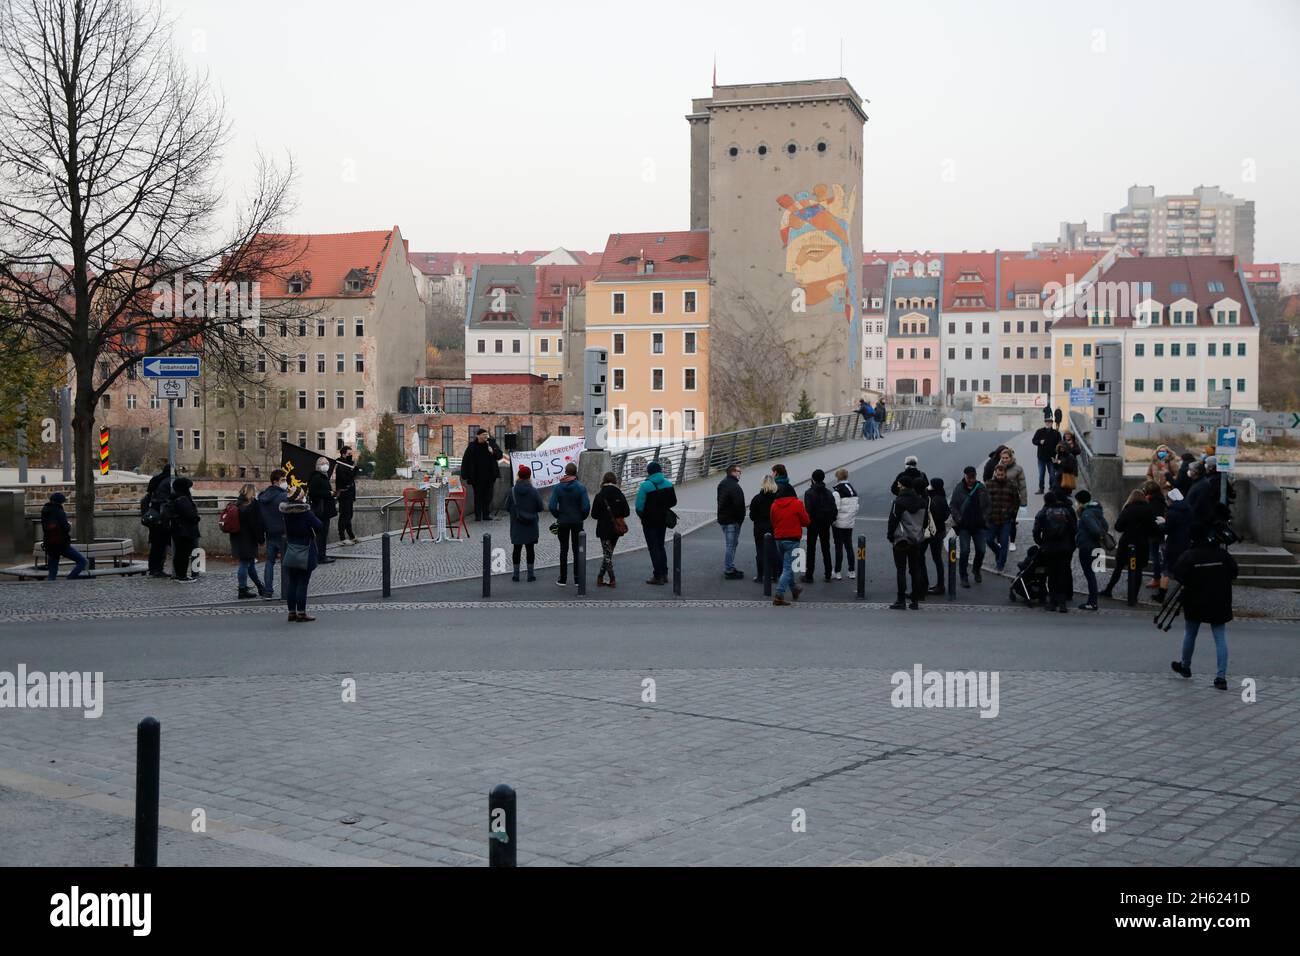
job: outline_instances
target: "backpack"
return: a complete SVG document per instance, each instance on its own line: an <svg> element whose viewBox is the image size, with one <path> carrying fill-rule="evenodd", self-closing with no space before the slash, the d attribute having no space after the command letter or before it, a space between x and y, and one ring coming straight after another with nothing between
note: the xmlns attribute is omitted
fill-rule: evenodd
<svg viewBox="0 0 1300 956"><path fill-rule="evenodd" d="M874 421L883 423L886 418L886 408L882 405L877 405L874 410Z"/></svg>
<svg viewBox="0 0 1300 956"><path fill-rule="evenodd" d="M927 509L923 509L919 512L899 511L899 521L894 542L894 548L909 546L919 547L926 539L929 514Z"/></svg>
<svg viewBox="0 0 1300 956"><path fill-rule="evenodd" d="M1070 535L1069 522L1069 513L1066 509L1059 507L1054 507L1044 510L1042 528L1042 547L1047 551L1060 552L1070 550L1073 543Z"/></svg>
<svg viewBox="0 0 1300 956"><path fill-rule="evenodd" d="M60 522L55 519L43 523L43 542L45 550L49 551L59 549L68 544L68 539Z"/></svg>
<svg viewBox="0 0 1300 956"><path fill-rule="evenodd" d="M219 528L222 533L227 534L238 534L240 531L240 518L238 506L235 502L231 502L221 512L219 518Z"/></svg>
<svg viewBox="0 0 1300 956"><path fill-rule="evenodd" d="M818 487L814 487L809 490L813 495L813 504L809 516L812 521L818 524L831 524L838 516L838 510L833 496L829 489L823 485Z"/></svg>
<svg viewBox="0 0 1300 956"><path fill-rule="evenodd" d="M173 478L169 477L160 483L153 493L146 493L141 502L140 512L142 525L150 529L166 527L170 520L170 515L164 518L164 509L168 503L170 489Z"/></svg>

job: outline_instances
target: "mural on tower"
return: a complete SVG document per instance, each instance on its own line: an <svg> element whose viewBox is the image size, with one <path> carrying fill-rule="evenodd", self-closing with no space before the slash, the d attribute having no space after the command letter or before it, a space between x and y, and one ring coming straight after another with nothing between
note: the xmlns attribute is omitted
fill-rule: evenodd
<svg viewBox="0 0 1300 956"><path fill-rule="evenodd" d="M849 325L849 355L851 372L857 372L860 356L860 296L858 287L860 270L855 264L851 238L851 226L856 204L856 189L847 193L841 184L816 184L812 190L778 196L777 203L782 209L780 224L781 241L786 251L786 272L792 274L803 292L805 305L814 306L830 300L842 312Z"/></svg>

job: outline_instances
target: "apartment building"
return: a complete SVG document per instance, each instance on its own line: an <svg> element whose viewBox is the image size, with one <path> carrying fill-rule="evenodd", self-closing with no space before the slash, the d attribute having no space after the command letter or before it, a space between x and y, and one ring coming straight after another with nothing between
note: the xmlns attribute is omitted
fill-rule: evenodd
<svg viewBox="0 0 1300 956"><path fill-rule="evenodd" d="M1096 344L1101 341L1119 341L1123 348L1123 415L1127 421L1150 421L1159 406L1208 407L1210 390L1230 390L1233 408L1258 408L1259 382L1259 325L1250 292L1234 257L1226 256L1120 258L1112 263L1066 315L1057 319L1051 331L1053 404L1067 405L1070 388L1094 384Z"/></svg>
<svg viewBox="0 0 1300 956"><path fill-rule="evenodd" d="M884 394L887 383L886 334L887 317L885 306L885 298L888 281L888 267L883 264L866 264L862 268L863 322L863 333L862 389Z"/></svg>
<svg viewBox="0 0 1300 956"><path fill-rule="evenodd" d="M467 377L483 374L528 374L532 366L532 331L536 309L536 269L531 265L477 265L468 291L465 334L465 372Z"/></svg>
<svg viewBox="0 0 1300 956"><path fill-rule="evenodd" d="M988 392L998 379L997 330L995 322L998 259L997 252L947 253L942 258L943 296L940 320L941 364L944 392L947 396L969 398L978 392Z"/></svg>
<svg viewBox="0 0 1300 956"><path fill-rule="evenodd" d="M942 268L939 274L932 277L906 277L890 276L886 294L887 322L887 391L899 400L914 396L927 396L938 394L940 387L940 342L939 325L940 297L942 293Z"/></svg>
<svg viewBox="0 0 1300 956"><path fill-rule="evenodd" d="M568 318L573 300L599 271L598 264L585 265L536 265L534 311L530 341L530 373L545 379L563 379L565 374L565 353L569 346L569 331Z"/></svg>
<svg viewBox="0 0 1300 956"><path fill-rule="evenodd" d="M585 348L604 347L608 355L608 444L612 449L707 436L708 432L710 286L709 281L709 234L705 229L679 232L615 234L609 238L597 275L585 284Z"/></svg>

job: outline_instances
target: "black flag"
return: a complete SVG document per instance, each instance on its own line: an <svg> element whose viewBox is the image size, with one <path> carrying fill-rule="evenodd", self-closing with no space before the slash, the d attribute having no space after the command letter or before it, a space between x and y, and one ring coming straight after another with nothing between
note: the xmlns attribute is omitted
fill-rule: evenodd
<svg viewBox="0 0 1300 956"><path fill-rule="evenodd" d="M336 467L351 468L355 466L295 444L281 440L281 467L286 473L291 487L301 484L305 485L310 477L315 471L318 459L324 458L330 463L329 475L332 476Z"/></svg>

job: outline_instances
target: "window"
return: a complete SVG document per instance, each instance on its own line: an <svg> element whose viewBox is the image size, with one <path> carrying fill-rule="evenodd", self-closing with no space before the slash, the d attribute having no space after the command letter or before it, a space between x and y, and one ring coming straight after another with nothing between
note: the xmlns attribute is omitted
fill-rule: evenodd
<svg viewBox="0 0 1300 956"><path fill-rule="evenodd" d="M324 389L316 391L316 410L324 410L326 407L326 393Z"/></svg>
<svg viewBox="0 0 1300 956"><path fill-rule="evenodd" d="M923 348L923 359L927 360L931 359L932 351L930 348Z"/></svg>
<svg viewBox="0 0 1300 956"><path fill-rule="evenodd" d="M264 353L259 353L256 362L256 368L258 373L265 373L267 368L266 363L266 357Z"/></svg>
<svg viewBox="0 0 1300 956"><path fill-rule="evenodd" d="M1003 326L1003 333L1008 335L1011 331L1011 325L1010 321L1004 321Z"/></svg>
<svg viewBox="0 0 1300 956"><path fill-rule="evenodd" d="M135 394L131 393L126 396L126 406L128 410L134 410L136 407L137 399Z"/></svg>
<svg viewBox="0 0 1300 956"><path fill-rule="evenodd" d="M613 411L613 429L620 432L623 428L623 408L615 408Z"/></svg>
<svg viewBox="0 0 1300 956"><path fill-rule="evenodd" d="M335 406L336 410L341 410L345 408L345 392L342 390L335 390Z"/></svg>
<svg viewBox="0 0 1300 956"><path fill-rule="evenodd" d="M323 430L316 433L316 450L323 452L326 451L326 434Z"/></svg>
<svg viewBox="0 0 1300 956"><path fill-rule="evenodd" d="M469 414L471 410L471 389L467 387L449 387L443 389L444 407L445 412L449 414Z"/></svg>
<svg viewBox="0 0 1300 956"><path fill-rule="evenodd" d="M307 355L304 353L300 353L297 358L298 373L305 374L307 370Z"/></svg>
<svg viewBox="0 0 1300 956"><path fill-rule="evenodd" d="M318 353L316 356L316 370L318 374L324 374L326 370L326 357L324 353Z"/></svg>
<svg viewBox="0 0 1300 956"><path fill-rule="evenodd" d="M685 368L683 371L683 389L687 391L692 391L696 390L696 368Z"/></svg>
<svg viewBox="0 0 1300 956"><path fill-rule="evenodd" d="M336 353L335 358L336 373L341 374L345 372L346 365L345 358L345 354L341 353Z"/></svg>
<svg viewBox="0 0 1300 956"><path fill-rule="evenodd" d="M1066 378L1063 384L1063 389L1067 392L1072 389L1072 379Z"/></svg>
<svg viewBox="0 0 1300 956"><path fill-rule="evenodd" d="M683 343L683 354L696 354L697 350L697 333L692 331L684 332Z"/></svg>
<svg viewBox="0 0 1300 956"><path fill-rule="evenodd" d="M1023 346L1017 346L1016 349L1016 359L1024 359L1024 351L1025 351Z"/></svg>
<svg viewBox="0 0 1300 956"><path fill-rule="evenodd" d="M1177 378L1171 378L1169 383L1171 392L1180 392L1181 388L1181 381Z"/></svg>
<svg viewBox="0 0 1300 956"><path fill-rule="evenodd" d="M1144 392L1145 386L1144 379L1138 378L1134 380L1134 391L1138 393Z"/></svg>
<svg viewBox="0 0 1300 956"><path fill-rule="evenodd" d="M621 391L625 389L625 369L621 367L612 370L612 388L616 391Z"/></svg>
<svg viewBox="0 0 1300 956"><path fill-rule="evenodd" d="M541 337L539 340L539 349L542 354L549 354L549 339L545 337Z"/></svg>
<svg viewBox="0 0 1300 956"><path fill-rule="evenodd" d="M307 410L307 390L299 390L297 394L298 401L297 406L299 410Z"/></svg>
<svg viewBox="0 0 1300 956"><path fill-rule="evenodd" d="M1208 357L1216 357L1216 351L1217 347L1215 342L1209 342L1208 345Z"/></svg>
<svg viewBox="0 0 1300 956"><path fill-rule="evenodd" d="M563 350L563 346L564 342L563 338L556 338L557 352L562 354Z"/></svg>
<svg viewBox="0 0 1300 956"><path fill-rule="evenodd" d="M981 356L983 360L988 360L990 357L990 349L987 347L983 347L981 350L982 355Z"/></svg>
<svg viewBox="0 0 1300 956"><path fill-rule="evenodd" d="M1154 357L1164 357L1165 348L1163 343L1156 343L1154 347Z"/></svg>
<svg viewBox="0 0 1300 956"><path fill-rule="evenodd" d="M300 294L303 290L303 282L298 279L291 279L288 284L288 291L292 294Z"/></svg>
<svg viewBox="0 0 1300 956"><path fill-rule="evenodd" d="M365 369L363 354L359 353L354 355L354 364L356 373L364 373Z"/></svg>
<svg viewBox="0 0 1300 956"><path fill-rule="evenodd" d="M1159 378L1158 378L1153 381L1153 390L1158 393L1164 391L1164 380Z"/></svg>
<svg viewBox="0 0 1300 956"><path fill-rule="evenodd" d="M1185 390L1188 392L1196 392L1196 380L1193 378L1189 378L1185 380Z"/></svg>
<svg viewBox="0 0 1300 956"><path fill-rule="evenodd" d="M1063 346L1063 358L1073 358L1073 349L1074 347L1072 343L1065 343Z"/></svg>
<svg viewBox="0 0 1300 956"><path fill-rule="evenodd" d="M1246 391L1246 380L1243 378L1237 378L1237 388L1236 390L1240 393Z"/></svg>
<svg viewBox="0 0 1300 956"><path fill-rule="evenodd" d="M960 390L964 393L967 389L967 379L960 379Z"/></svg>
<svg viewBox="0 0 1300 956"><path fill-rule="evenodd" d="M246 393L242 388L237 391L237 400L236 407L243 410L246 406Z"/></svg>
<svg viewBox="0 0 1300 956"><path fill-rule="evenodd" d="M1017 374L1013 376L1014 380L1014 392L1017 394L1024 394L1026 389L1025 382L1025 376L1022 374Z"/></svg>
<svg viewBox="0 0 1300 956"><path fill-rule="evenodd" d="M246 450L247 445L246 442L246 432L240 429L237 433L237 449L241 451Z"/></svg>
<svg viewBox="0 0 1300 956"><path fill-rule="evenodd" d="M612 314L617 315L621 315L625 314L625 293L621 292L614 292L612 295Z"/></svg>
<svg viewBox="0 0 1300 956"><path fill-rule="evenodd" d="M494 351L497 355L503 353L503 340L498 339L494 341Z"/></svg>
<svg viewBox="0 0 1300 956"><path fill-rule="evenodd" d="M297 443L300 447L307 448L307 431L297 431ZM400 435L400 430L403 426L399 424L397 427ZM400 439L399 441L399 447L400 445Z"/></svg>
<svg viewBox="0 0 1300 956"><path fill-rule="evenodd" d="M512 339L512 354L520 354L521 350L521 340L517 339Z"/></svg>
<svg viewBox="0 0 1300 956"><path fill-rule="evenodd" d="M987 335L990 333L990 323L986 321L982 323L982 334Z"/></svg>
<svg viewBox="0 0 1300 956"><path fill-rule="evenodd" d="M317 337L324 337L326 334L326 321L323 317L316 320L316 333Z"/></svg>
<svg viewBox="0 0 1300 956"><path fill-rule="evenodd" d="M267 446L267 432L264 430L258 430L256 433L256 446L258 450L266 450Z"/></svg>
<svg viewBox="0 0 1300 956"><path fill-rule="evenodd" d="M1024 333L1025 329L1025 322L1022 320L1016 322L1016 332L1020 334Z"/></svg>
<svg viewBox="0 0 1300 956"><path fill-rule="evenodd" d="M1029 357L1031 360L1038 359L1038 355L1039 349L1037 346L1031 346L1029 350Z"/></svg>
<svg viewBox="0 0 1300 956"><path fill-rule="evenodd" d="M1134 357L1143 357L1145 354L1145 343L1136 343L1134 347Z"/></svg>
<svg viewBox="0 0 1300 956"><path fill-rule="evenodd" d="M1208 281L1208 291L1212 293L1221 293L1225 290L1222 282L1214 280Z"/></svg>
<svg viewBox="0 0 1300 956"><path fill-rule="evenodd" d="M956 335L956 323L950 322L948 325L948 335Z"/></svg>
<svg viewBox="0 0 1300 956"><path fill-rule="evenodd" d="M964 358L967 360L971 360L973 357L973 348L966 348L964 351Z"/></svg>
<svg viewBox="0 0 1300 956"><path fill-rule="evenodd" d="M450 425L443 425L441 431L442 435L441 446L441 450L443 454L450 456L455 455L455 449L454 426Z"/></svg>
<svg viewBox="0 0 1300 956"><path fill-rule="evenodd" d="M652 334L652 354L664 354L664 333L656 332Z"/></svg>
<svg viewBox="0 0 1300 956"><path fill-rule="evenodd" d="M279 370L281 374L287 373L288 367L288 354L281 353L279 357Z"/></svg>
<svg viewBox="0 0 1300 956"><path fill-rule="evenodd" d="M1186 344L1186 355L1189 357L1195 357L1197 353L1197 345L1193 341Z"/></svg>
<svg viewBox="0 0 1300 956"><path fill-rule="evenodd" d="M656 391L660 391L664 390L664 370L661 368L656 368L652 370L652 390Z"/></svg>
<svg viewBox="0 0 1300 956"><path fill-rule="evenodd" d="M298 320L297 333L299 337L306 337L307 333L307 325L305 317Z"/></svg>
<svg viewBox="0 0 1300 956"><path fill-rule="evenodd" d="M1237 345L1237 353L1236 353L1238 357L1245 357L1247 353L1247 346L1245 342L1238 342Z"/></svg>
<svg viewBox="0 0 1300 956"><path fill-rule="evenodd" d="M357 337L361 337L365 335L365 321L363 317L354 317L354 335Z"/></svg>
<svg viewBox="0 0 1300 956"><path fill-rule="evenodd" d="M696 409L683 409L683 430L687 432L696 432Z"/></svg>
<svg viewBox="0 0 1300 956"><path fill-rule="evenodd" d="M216 395L216 404L217 408L226 408L225 393L219 391ZM155 403L151 401L151 408L159 407Z"/></svg>
<svg viewBox="0 0 1300 956"><path fill-rule="evenodd" d="M1181 343L1170 343L1170 357L1181 357Z"/></svg>
<svg viewBox="0 0 1300 956"><path fill-rule="evenodd" d="M336 337L343 337L346 333L346 323L342 317L337 318L335 323Z"/></svg>
<svg viewBox="0 0 1300 956"><path fill-rule="evenodd" d="M1087 358L1092 356L1092 343L1085 343L1083 346L1083 357Z"/></svg>
<svg viewBox="0 0 1300 956"><path fill-rule="evenodd" d="M688 290L683 292L683 312L687 314L692 314L696 312L697 294L695 290Z"/></svg>
<svg viewBox="0 0 1300 956"><path fill-rule="evenodd" d="M196 429L192 431L192 450L197 451L201 451L202 441L201 430Z"/></svg>
<svg viewBox="0 0 1300 956"><path fill-rule="evenodd" d="M558 434L562 437L566 437L571 435L571 427L567 425L562 425L558 427Z"/></svg>
<svg viewBox="0 0 1300 956"><path fill-rule="evenodd" d="M901 348L896 348L896 358L900 360L904 358L904 350Z"/></svg>
<svg viewBox="0 0 1300 956"><path fill-rule="evenodd" d="M1002 375L1000 381L1000 385L1002 393L1010 393L1012 390L1012 377L1009 375Z"/></svg>
<svg viewBox="0 0 1300 956"><path fill-rule="evenodd" d="M917 357L917 348L911 348L907 351L909 351L909 358L914 361Z"/></svg>
<svg viewBox="0 0 1300 956"><path fill-rule="evenodd" d="M651 410L652 418L651 428L655 432L662 432L664 425L664 410L660 408L656 408Z"/></svg>
<svg viewBox="0 0 1300 956"><path fill-rule="evenodd" d="M1038 331L1038 321L1030 321L1030 332L1036 334Z"/></svg>
<svg viewBox="0 0 1300 956"><path fill-rule="evenodd" d="M651 314L664 314L664 293L661 291L651 293Z"/></svg>
<svg viewBox="0 0 1300 956"><path fill-rule="evenodd" d="M288 409L288 392L284 389L279 390L278 403L279 409Z"/></svg>
<svg viewBox="0 0 1300 956"><path fill-rule="evenodd" d="M955 360L956 356L956 352L955 348L950 347L948 350L948 360Z"/></svg>
<svg viewBox="0 0 1300 956"><path fill-rule="evenodd" d="M973 323L967 321L964 326L965 334L969 335L973 333Z"/></svg>
<svg viewBox="0 0 1300 956"><path fill-rule="evenodd" d="M226 451L226 433L223 429L216 432L216 447L218 451Z"/></svg>
<svg viewBox="0 0 1300 956"><path fill-rule="evenodd" d="M1011 359L1011 348L1004 346L1003 351L1003 359Z"/></svg>
<svg viewBox="0 0 1300 956"><path fill-rule="evenodd" d="M365 392L362 390L356 390L354 393L354 409L363 409L365 406Z"/></svg>

